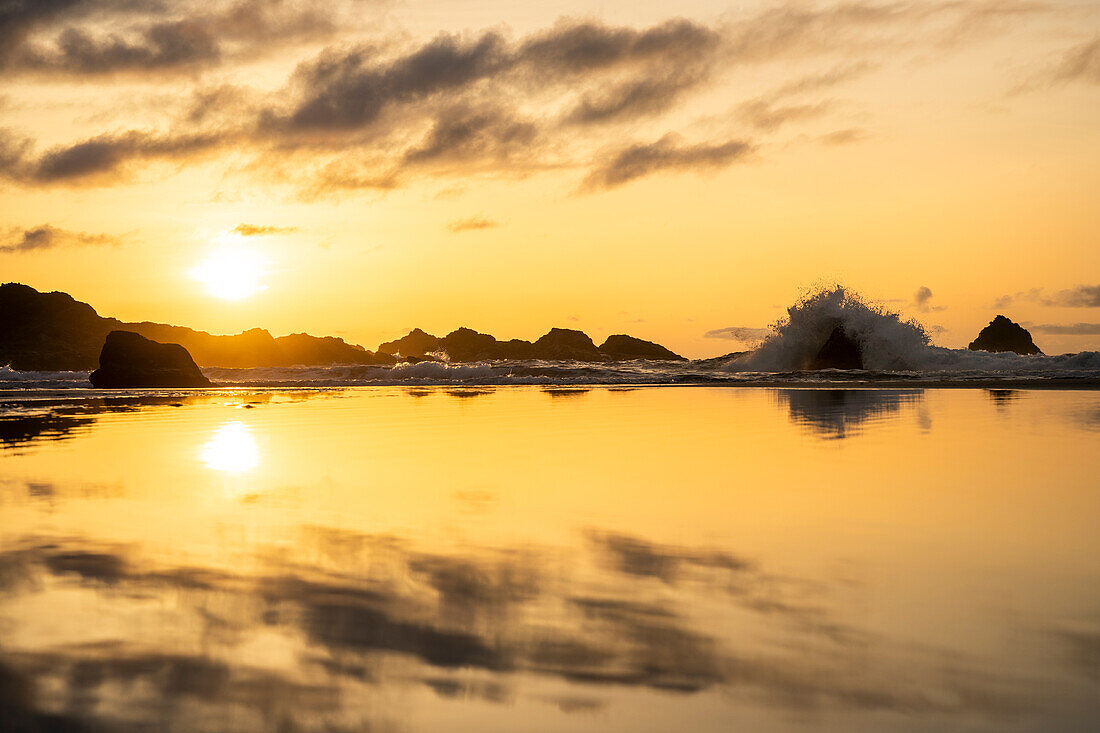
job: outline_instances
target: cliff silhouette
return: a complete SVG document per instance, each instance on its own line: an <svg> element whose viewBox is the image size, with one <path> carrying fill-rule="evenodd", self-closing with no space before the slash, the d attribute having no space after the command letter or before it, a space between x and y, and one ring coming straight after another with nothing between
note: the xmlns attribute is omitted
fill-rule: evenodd
<svg viewBox="0 0 1100 733"><path fill-rule="evenodd" d="M378 354L334 337L315 337L303 333L275 338L265 329L252 329L236 335L216 335L184 327L150 322L130 323L99 315L93 307L62 292L43 293L19 283L0 284L0 366L7 365L20 370L91 370L99 366L99 356L108 334L113 331L129 331L161 343L174 343L183 346L199 366L241 367L346 364L392 364L396 359L385 354Z"/></svg>
<svg viewBox="0 0 1100 733"><path fill-rule="evenodd" d="M598 348L589 336L578 330L554 328L534 342L516 339L504 341L463 326L441 338L417 329L399 339L381 344L376 352L334 337L318 337L303 333L275 337L260 327L234 335L216 335L186 327L150 322L129 323L99 315L92 306L62 292L43 293L20 283L0 284L0 366L8 365L17 370L79 371L96 369L107 335L115 330L135 333L155 342L181 345L200 367L252 368L301 365L320 366L335 364L391 365L401 360L413 361L428 358L444 358L457 362L530 359L605 362L640 359L651 360L685 360L659 344L624 335L612 335Z"/></svg>

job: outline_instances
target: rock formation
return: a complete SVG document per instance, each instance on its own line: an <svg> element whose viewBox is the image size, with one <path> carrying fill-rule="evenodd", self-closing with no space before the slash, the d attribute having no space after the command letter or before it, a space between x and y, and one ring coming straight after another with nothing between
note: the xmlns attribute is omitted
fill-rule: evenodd
<svg viewBox="0 0 1100 733"><path fill-rule="evenodd" d="M341 364L392 364L396 360L388 354L377 354L334 337L320 338L301 333L274 339L268 331L256 328L236 335L215 335L183 327L148 322L130 323L99 316L91 306L61 292L43 293L21 283L0 284L0 366L8 365L21 370L90 370L96 367L101 348L108 333L117 330L134 332L154 341L181 344L201 366L256 367Z"/></svg>
<svg viewBox="0 0 1100 733"><path fill-rule="evenodd" d="M571 360L587 362L610 361L609 357L600 352L590 337L578 330L556 328L552 328L549 332L534 342L532 358L550 360Z"/></svg>
<svg viewBox="0 0 1100 733"><path fill-rule="evenodd" d="M636 359L657 360L685 360L685 358L658 344L626 335L610 335L599 348L600 352L616 360L632 360Z"/></svg>
<svg viewBox="0 0 1100 733"><path fill-rule="evenodd" d="M850 337L840 324L833 329L828 338L814 357L805 368L809 370L832 369L864 369L864 364L859 343Z"/></svg>
<svg viewBox="0 0 1100 733"><path fill-rule="evenodd" d="M99 368L90 374L89 379L96 388L153 388L176 387L205 387L212 385L201 372L185 348L178 344L154 342L136 333L125 331L112 331L107 336L99 358Z"/></svg>
<svg viewBox="0 0 1100 733"><path fill-rule="evenodd" d="M380 344L377 352L397 356L406 357L413 356L421 357L429 353L439 351L442 345L441 339L418 328L414 328L411 332L402 338Z"/></svg>
<svg viewBox="0 0 1100 733"><path fill-rule="evenodd" d="M997 315L987 327L983 328L976 339L969 344L968 348L973 351L1002 352L1012 352L1022 355L1034 355L1043 353L1034 343L1030 333L1021 326L1002 315Z"/></svg>

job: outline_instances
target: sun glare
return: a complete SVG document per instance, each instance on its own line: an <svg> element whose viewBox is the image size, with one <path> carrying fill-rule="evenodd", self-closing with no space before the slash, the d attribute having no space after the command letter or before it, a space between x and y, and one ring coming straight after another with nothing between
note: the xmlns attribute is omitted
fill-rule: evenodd
<svg viewBox="0 0 1100 733"><path fill-rule="evenodd" d="M246 425L238 421L231 421L221 427L204 447L201 453L201 458L208 468L218 471L233 473L243 473L256 467L259 463L259 451L254 438Z"/></svg>
<svg viewBox="0 0 1100 733"><path fill-rule="evenodd" d="M263 257L245 246L234 242L222 241L217 244L204 261L190 271L191 276L204 285L208 293L216 297L228 300L239 300L255 294L265 288L262 282L265 272L266 263Z"/></svg>

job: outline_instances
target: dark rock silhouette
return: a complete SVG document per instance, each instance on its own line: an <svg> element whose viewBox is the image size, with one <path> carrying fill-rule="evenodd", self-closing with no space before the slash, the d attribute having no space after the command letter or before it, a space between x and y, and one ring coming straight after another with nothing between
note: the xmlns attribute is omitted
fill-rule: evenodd
<svg viewBox="0 0 1100 733"><path fill-rule="evenodd" d="M658 344L626 335L610 335L599 348L600 352L612 358L620 360L644 359L649 360L686 360L685 358Z"/></svg>
<svg viewBox="0 0 1100 733"><path fill-rule="evenodd" d="M1002 315L997 315L987 327L983 328L976 339L969 344L968 348L973 351L1002 352L1012 352L1022 355L1034 355L1043 353L1034 343L1030 333L1021 326Z"/></svg>
<svg viewBox="0 0 1100 733"><path fill-rule="evenodd" d="M89 375L89 379L96 388L188 387L203 387L212 386L210 382L201 372L187 351L180 344L155 342L136 333L125 331L112 331L107 336L99 359L100 367Z"/></svg>
<svg viewBox="0 0 1100 733"><path fill-rule="evenodd" d="M555 328L533 343L525 340L516 339L501 341L490 335L462 326L441 338L417 328L401 338L381 344L378 348L378 354L392 354L408 361L423 359L427 354L444 352L449 360L455 362L506 360L571 360L587 362L600 362L635 359L660 360L684 360L684 358L657 344L625 335L610 336L599 349L588 335L576 330Z"/></svg>
<svg viewBox="0 0 1100 733"><path fill-rule="evenodd" d="M846 333L842 326L836 325L824 344L806 368L810 370L831 369L863 369L864 365L860 345Z"/></svg>
<svg viewBox="0 0 1100 733"><path fill-rule="evenodd" d="M310 365L325 364L359 363L380 364L395 363L396 359L387 354L378 353L374 354L360 347L348 344L338 337L317 337L302 333L275 338L274 341L283 358L294 364Z"/></svg>
<svg viewBox="0 0 1100 733"><path fill-rule="evenodd" d="M378 352L395 356L407 357L412 356L421 357L429 353L439 351L442 345L441 339L418 328L414 328L410 333L399 339L381 344L378 348Z"/></svg>
<svg viewBox="0 0 1100 733"><path fill-rule="evenodd" d="M96 367L101 348L109 332L117 330L131 331L161 343L177 343L184 347L199 365L227 367L253 367L334 364L391 364L395 361L389 354L377 354L334 337L319 338L303 334L274 338L264 329L254 329L235 335L215 335L183 327L148 322L130 323L99 316L91 306L60 292L42 293L26 285L9 283L0 285L0 364L23 370L90 370Z"/></svg>
<svg viewBox="0 0 1100 733"><path fill-rule="evenodd" d="M462 327L450 333L442 339L442 346L452 361L475 361L502 357L496 356L497 339L491 335L480 333L469 328Z"/></svg>
<svg viewBox="0 0 1100 733"><path fill-rule="evenodd" d="M611 359L599 351L590 337L578 330L556 328L552 328L549 332L533 343L533 358L549 360L571 360L589 362L607 361Z"/></svg>
<svg viewBox="0 0 1100 733"><path fill-rule="evenodd" d="M237 368L342 364L391 365L400 360L422 361L434 353L445 352L450 360L458 362L492 360L569 360L596 362L633 359L678 360L682 357L655 343L625 335L610 336L599 349L582 331L554 328L534 343L518 339L502 341L464 326L441 338L417 328L402 338L381 344L376 353L334 337L317 337L301 333L276 338L264 329L256 328L234 335L216 335L184 327L150 322L130 323L98 315L92 307L60 292L43 293L21 283L0 284L0 364L21 370L95 370L103 343L111 331L128 331L160 343L179 343L200 366Z"/></svg>

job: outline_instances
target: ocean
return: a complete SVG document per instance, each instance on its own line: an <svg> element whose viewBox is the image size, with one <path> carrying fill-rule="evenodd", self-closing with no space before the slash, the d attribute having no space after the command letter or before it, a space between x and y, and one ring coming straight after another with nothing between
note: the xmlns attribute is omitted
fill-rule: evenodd
<svg viewBox="0 0 1100 733"><path fill-rule="evenodd" d="M5 390L0 402L0 716L17 730L381 731L1015 731L1084 730L1100 713L1100 535L1094 529L1100 510L1100 390L1064 389L792 386L777 388L694 382L695 387L627 386L624 373L668 383L701 367L619 367L612 386L561 378L534 385L494 385L502 366L415 365L402 386L274 387L233 386L207 390L103 392L52 387Z"/></svg>

